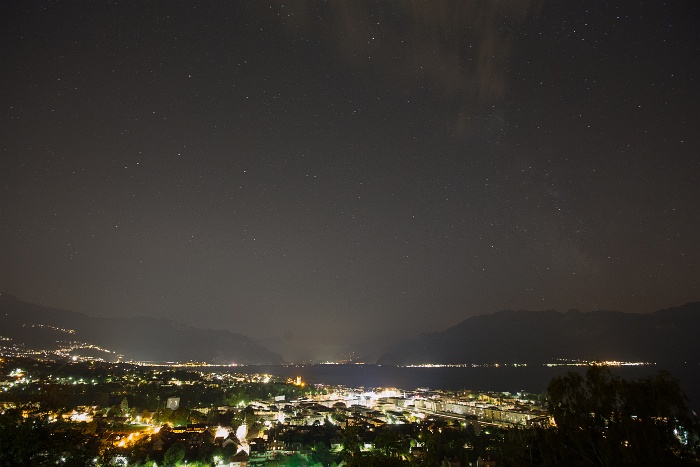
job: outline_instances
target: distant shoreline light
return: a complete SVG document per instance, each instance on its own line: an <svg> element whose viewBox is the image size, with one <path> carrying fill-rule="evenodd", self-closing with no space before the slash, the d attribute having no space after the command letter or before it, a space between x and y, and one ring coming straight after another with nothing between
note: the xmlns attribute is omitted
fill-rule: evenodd
<svg viewBox="0 0 700 467"><path fill-rule="evenodd" d="M656 365L656 362L635 362L613 361L581 361L583 362L575 361L561 361L563 362L549 363L545 365L549 367L566 366L647 366Z"/></svg>
<svg viewBox="0 0 700 467"><path fill-rule="evenodd" d="M475 363L453 364L421 364L397 365L405 368L485 368L514 367L543 366L548 367L571 366L583 367L584 366L646 366L657 365L653 362L636 362L614 361L593 361L563 360L558 362L538 364L514 363L487 363L479 364Z"/></svg>
<svg viewBox="0 0 700 467"><path fill-rule="evenodd" d="M410 368L478 368L491 367L495 368L502 367L527 367L529 364L521 363L508 363L504 364L500 363L465 363L461 364L418 364L402 365L398 365L399 367Z"/></svg>
<svg viewBox="0 0 700 467"><path fill-rule="evenodd" d="M421 364L395 365L384 365L387 366L394 366L402 368L488 368L511 367L515 368L522 367L535 367L539 366L550 367L560 367L611 366L615 367L622 366L652 366L657 364L653 362L602 361L594 360L589 361L560 359L560 361L554 362L537 364L517 363L472 363L450 364L429 363ZM203 362L188 362L184 363L176 362L157 362L129 361L123 363L128 363L143 366L184 367L234 367L257 366L259 365L244 365L235 363L227 364L214 364ZM357 363L331 362L328 361L320 363L286 364L280 366L291 367L298 367L324 365L364 365L367 363ZM382 366L380 363L375 366Z"/></svg>

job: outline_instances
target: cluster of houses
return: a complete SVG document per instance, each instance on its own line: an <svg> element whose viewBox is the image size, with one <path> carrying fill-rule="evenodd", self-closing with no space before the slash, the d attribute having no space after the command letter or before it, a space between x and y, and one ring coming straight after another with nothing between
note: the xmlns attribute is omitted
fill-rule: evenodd
<svg viewBox="0 0 700 467"><path fill-rule="evenodd" d="M541 406L525 397L506 393L481 394L466 392L457 393L419 389L409 392L396 389L380 389L372 390L318 385L303 398L288 401L281 394L266 401L247 402L243 405L212 407L187 407L193 416L188 424L177 426L161 422L154 412L129 410L124 398L120 410L112 411L96 406L78 406L67 412L49 414L38 404L23 406L25 417L37 416L91 424L104 447L127 451L138 445L157 453L164 453L175 444L184 445L189 452L199 452L212 447L226 454L218 460L230 466L262 465L269 460L285 455L302 454L313 445L315 435L322 431L324 444L330 446L330 451L339 452L342 448L343 430L351 426L357 426L370 431L384 426L417 423L429 419L450 420L461 426L471 425L478 434L484 426L525 427L549 423L549 416ZM241 384L258 383L265 384L272 379L265 375L241 375L202 373L199 381L180 381L173 378L163 380L157 370L148 379L129 373L116 377L134 386L147 382L161 388L168 387L175 396L163 400L161 407L175 411L180 408L180 398L176 394L195 384L223 390ZM0 380L3 390L39 381L26 375L24 371L17 369ZM53 377L54 384L79 387L88 382L80 378ZM237 426L201 423L205 420L236 420ZM372 449L372 441L362 439L362 449ZM299 386L304 384L298 379L287 383ZM0 409L11 407L13 403L0 403Z"/></svg>
<svg viewBox="0 0 700 467"><path fill-rule="evenodd" d="M246 408L254 414L255 424L251 426L227 427L192 424L164 429L154 436L154 449L161 450L178 440L194 450L207 443L216 445L232 453L225 460L228 465L256 465L281 456L297 453L304 454L308 446L295 440L294 432L302 437L314 428L323 426L336 436L330 440L330 451L341 451L342 430L349 426L380 427L389 424L407 424L421 421L428 417L459 421L461 425L472 425L478 434L483 426L524 427L547 423L549 419L547 413L533 402L505 394L475 397L470 395L459 396L423 391L419 394L407 394L391 389L392 394L369 392L343 388L334 388L334 390L312 398L281 403L253 402ZM233 407L217 407L218 412L241 410ZM363 449L372 449L371 443L363 443Z"/></svg>

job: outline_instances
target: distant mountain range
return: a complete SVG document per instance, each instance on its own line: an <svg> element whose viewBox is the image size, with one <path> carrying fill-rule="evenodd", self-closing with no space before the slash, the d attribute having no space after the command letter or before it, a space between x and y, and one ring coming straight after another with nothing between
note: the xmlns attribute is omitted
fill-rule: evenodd
<svg viewBox="0 0 700 467"><path fill-rule="evenodd" d="M195 361L222 364L283 364L283 358L245 336L224 330L204 330L181 324L170 320L145 317L99 318L72 311L49 308L21 301L12 295L0 292L0 336L13 340L0 342L6 345L10 343L33 349L56 349L71 341L83 346L73 352L82 354L89 353L115 359L117 354L123 355L125 360L146 361L175 361L180 362ZM109 350L111 354L100 349Z"/></svg>
<svg viewBox="0 0 700 467"><path fill-rule="evenodd" d="M388 364L549 363L559 359L641 361L661 363L700 362L700 301L647 314L606 311L581 312L576 310L566 312L548 311L503 311L471 317L442 332L420 335L402 342L380 357L377 363ZM171 320L145 317L99 318L76 312L45 307L21 301L12 295L0 292L0 338L10 338L0 342L0 346L19 345L29 349L52 350L69 347L69 341L76 347L72 354L98 356L107 360L116 360L118 354L126 360L163 362L168 361L186 362L195 361L222 364L280 364L285 362L281 356L247 337L224 330L205 330L181 324Z"/></svg>
<svg viewBox="0 0 700 467"><path fill-rule="evenodd" d="M637 361L657 362L700 362L700 301L677 307L646 314L605 311L581 312L573 309L567 312L547 311L504 311L472 317L442 332L421 335L403 342L379 359L380 364L432 364L493 363L545 363L562 359Z"/></svg>

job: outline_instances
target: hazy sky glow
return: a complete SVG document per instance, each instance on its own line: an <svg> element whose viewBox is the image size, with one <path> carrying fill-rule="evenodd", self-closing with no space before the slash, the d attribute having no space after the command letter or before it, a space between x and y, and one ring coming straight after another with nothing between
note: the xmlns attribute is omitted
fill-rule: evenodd
<svg viewBox="0 0 700 467"><path fill-rule="evenodd" d="M457 2L406 1L254 2L1 2L0 289L27 301L102 316L152 315L207 328L226 328L262 340L276 338L285 358L330 358L353 342L388 342L404 334L441 330L472 315L504 309L611 309L646 312L700 299L700 82L700 7L696 1L650 2L467 1Z"/></svg>

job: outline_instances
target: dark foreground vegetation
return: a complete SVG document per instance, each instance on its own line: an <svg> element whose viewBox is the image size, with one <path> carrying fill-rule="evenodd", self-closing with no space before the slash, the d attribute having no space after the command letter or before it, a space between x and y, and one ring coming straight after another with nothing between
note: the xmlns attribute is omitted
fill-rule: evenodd
<svg viewBox="0 0 700 467"><path fill-rule="evenodd" d="M37 381L3 386L0 396L0 466L23 465L51 466L124 465L214 465L233 462L241 444L249 444L252 453L273 445L284 446L284 455L263 457L255 464L252 455L248 465L275 466L468 466L473 465L534 466L698 465L698 423L675 379L667 373L629 382L611 374L606 367L590 367L585 376L573 372L552 380L545 395L551 422L527 428L499 428L428 417L411 423L375 425L354 422L332 413L326 421L305 426L264 423L249 402L284 396L288 402L318 388L302 388L289 382L245 380L229 384L212 383L196 371L174 370L147 372L132 367L45 363L33 363ZM265 442L256 435L230 435L228 443L202 435L195 442L178 434L178 427L187 426L248 426L248 433L265 434ZM77 407L98 403L102 406L91 421L72 421L66 415ZM166 408L165 400L176 395L181 398L180 408ZM5 360L0 370L4 378L17 363ZM120 445L116 440L131 440Z"/></svg>

